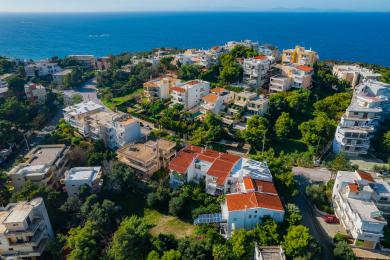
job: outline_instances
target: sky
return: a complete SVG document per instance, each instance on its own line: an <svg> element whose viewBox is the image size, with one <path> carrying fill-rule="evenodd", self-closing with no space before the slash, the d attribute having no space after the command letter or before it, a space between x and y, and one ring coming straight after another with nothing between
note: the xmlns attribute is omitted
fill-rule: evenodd
<svg viewBox="0 0 390 260"><path fill-rule="evenodd" d="M307 11L320 10L337 10L360 11L381 11L390 12L390 0L271 0L174 0L0 0L0 12L120 12L143 11L261 11L291 9L306 9Z"/></svg>

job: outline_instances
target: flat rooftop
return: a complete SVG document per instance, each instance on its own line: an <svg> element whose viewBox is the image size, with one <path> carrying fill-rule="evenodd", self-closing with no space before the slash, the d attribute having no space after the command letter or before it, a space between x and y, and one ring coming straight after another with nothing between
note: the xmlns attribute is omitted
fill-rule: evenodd
<svg viewBox="0 0 390 260"><path fill-rule="evenodd" d="M157 157L157 152L151 147L157 147L155 142L151 141L149 141L143 144L130 144L125 146L117 151L117 153L123 156L134 159L139 161L146 162L151 160Z"/></svg>
<svg viewBox="0 0 390 260"><path fill-rule="evenodd" d="M76 167L72 168L65 173L65 180L91 180L91 181L97 178L101 170L101 169L100 165L99 167Z"/></svg>
<svg viewBox="0 0 390 260"><path fill-rule="evenodd" d="M375 218L371 215L380 212L378 208L376 206L373 201L369 200L365 200L352 198L347 198L347 200L353 212L358 214L363 221L366 221L378 223L388 223L382 218L384 217L376 218Z"/></svg>
<svg viewBox="0 0 390 260"><path fill-rule="evenodd" d="M38 146L29 152L26 156L26 158L31 158L29 162L29 166L34 166L48 164L53 164L61 154L64 150L67 147L63 144L59 144L61 145L48 145Z"/></svg>
<svg viewBox="0 0 390 260"><path fill-rule="evenodd" d="M63 110L65 113L69 113L70 115L75 116L87 113L93 111L101 109L103 109L103 106L99 104L97 104L91 101L87 101L89 102L84 102L71 106L67 107Z"/></svg>
<svg viewBox="0 0 390 260"><path fill-rule="evenodd" d="M72 73L72 69L66 69L60 72L58 72L52 75L56 76L64 76L68 74Z"/></svg>

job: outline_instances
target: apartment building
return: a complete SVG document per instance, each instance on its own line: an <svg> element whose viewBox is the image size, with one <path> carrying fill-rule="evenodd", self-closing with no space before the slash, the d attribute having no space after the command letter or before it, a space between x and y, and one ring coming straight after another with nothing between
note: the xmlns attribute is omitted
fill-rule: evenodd
<svg viewBox="0 0 390 260"><path fill-rule="evenodd" d="M43 85L39 85L34 83L29 83L24 85L25 94L27 98L28 101L32 103L44 104L46 102L46 98L47 94L45 87Z"/></svg>
<svg viewBox="0 0 390 260"><path fill-rule="evenodd" d="M346 230L353 238L356 246L368 248L375 248L380 239L383 237L383 228L388 224L376 204L376 201L384 198L389 199L388 195L383 197L379 195L378 187L373 177L370 173L358 170L354 172L340 171L337 174L332 195L335 212L341 223Z"/></svg>
<svg viewBox="0 0 390 260"><path fill-rule="evenodd" d="M44 61L38 61L28 64L24 67L27 77L34 77L38 76L41 77L55 74L63 70L57 63L55 63L43 60Z"/></svg>
<svg viewBox="0 0 390 260"><path fill-rule="evenodd" d="M165 76L166 77L154 79L143 84L144 96L149 100L147 101L152 102L156 100L165 100L169 98L170 96L170 88L174 86L179 86L182 84L181 80L169 75Z"/></svg>
<svg viewBox="0 0 390 260"><path fill-rule="evenodd" d="M54 83L59 87L63 87L64 85L64 81L66 77L72 73L72 69L65 69L65 70L55 73L52 75L53 79L53 83Z"/></svg>
<svg viewBox="0 0 390 260"><path fill-rule="evenodd" d="M269 171L268 167L266 163L259 162L246 158L242 158L236 155L218 152L214 150L190 145L181 150L169 164L170 176L170 183L171 187L177 187L187 182L198 182L202 179L205 180L206 190L208 194L216 195L229 193L235 190L236 183L245 176L249 176L257 180L272 181L272 176Z"/></svg>
<svg viewBox="0 0 390 260"><path fill-rule="evenodd" d="M264 85L269 81L271 64L274 62L274 58L266 56L259 56L252 58L244 59L242 64L243 68L243 83L249 86L254 88L258 88Z"/></svg>
<svg viewBox="0 0 390 260"><path fill-rule="evenodd" d="M269 90L272 92L279 92L288 90L291 88L302 89L300 88L310 89L312 86L312 78L314 71L312 67L304 65L281 65L279 64L274 66L275 71L274 72L275 76L271 77L270 80Z"/></svg>
<svg viewBox="0 0 390 260"><path fill-rule="evenodd" d="M2 74L4 75L0 75L0 98L4 98L8 96L9 94L8 82L6 81L14 74Z"/></svg>
<svg viewBox="0 0 390 260"><path fill-rule="evenodd" d="M183 105L185 109L189 109L193 108L201 103L203 97L209 94L210 90L210 83L206 81L198 80L193 80L187 82L180 86L171 87L172 104L179 104Z"/></svg>
<svg viewBox="0 0 390 260"><path fill-rule="evenodd" d="M381 76L381 74L379 73L375 73L373 70L362 67L358 65L334 65L333 68L333 74L337 76L340 80L344 80L349 82L350 83L352 87L354 87L363 82L369 80L380 80Z"/></svg>
<svg viewBox="0 0 390 260"><path fill-rule="evenodd" d="M55 185L66 169L68 160L67 154L68 154L70 148L63 144L56 144L54 145L40 145L34 148L24 157L22 162L18 164L7 173L12 182L12 183L16 190L19 190L26 181L30 181L37 185Z"/></svg>
<svg viewBox="0 0 390 260"><path fill-rule="evenodd" d="M242 41L238 41L240 42L234 41L230 41L225 44L224 47L227 51L230 51L235 47L240 45L245 47L253 49L257 51L259 50L259 42L255 42L251 40L244 40Z"/></svg>
<svg viewBox="0 0 390 260"><path fill-rule="evenodd" d="M283 248L280 246L261 246L259 247L256 242L255 247L254 260L286 260L286 257Z"/></svg>
<svg viewBox="0 0 390 260"><path fill-rule="evenodd" d="M82 65L86 66L90 68L96 68L96 60L94 56L92 55L68 55L67 58L75 61Z"/></svg>
<svg viewBox="0 0 390 260"><path fill-rule="evenodd" d="M382 121L389 117L390 113L390 85L382 82L370 80L356 86L351 103L342 117L340 122L336 130L335 137L333 143L333 151L336 153L343 152L349 155L358 155L367 154L370 147L370 141L379 125Z"/></svg>
<svg viewBox="0 0 390 260"><path fill-rule="evenodd" d="M317 52L316 52L311 49L307 50L303 47L299 46L297 46L293 49L291 49L283 50L282 57L282 63L293 64L311 66L311 68L318 59L319 59L318 56Z"/></svg>
<svg viewBox="0 0 390 260"><path fill-rule="evenodd" d="M155 172L162 168L166 168L171 159L175 156L176 152L176 143L174 142L161 139L156 140L158 141L147 141L146 143L130 144L123 147L117 151L117 156L118 160L127 165L142 176L144 177L148 177L152 176Z"/></svg>
<svg viewBox="0 0 390 260"><path fill-rule="evenodd" d="M102 140L108 148L114 150L125 145L126 144L135 142L142 138L140 125L138 121L123 114L105 111L104 112L104 107L93 102L84 102L79 104L65 108L64 111L64 118L71 126L75 127L80 134L87 138L90 138L94 140Z"/></svg>
<svg viewBox="0 0 390 260"><path fill-rule="evenodd" d="M52 228L44 202L42 198L35 198L29 202L25 201L16 203L11 203L4 207L0 208L0 259L13 259L30 258L34 259L41 256L45 249L48 243L54 236Z"/></svg>
<svg viewBox="0 0 390 260"><path fill-rule="evenodd" d="M211 89L211 93L202 98L202 100L200 112L204 114L206 114L210 112L214 114L218 114L230 103L234 101L234 96L230 91L223 88L218 87L218 88Z"/></svg>
<svg viewBox="0 0 390 260"><path fill-rule="evenodd" d="M93 192L97 192L102 187L103 183L102 175L102 171L101 167L75 167L68 170L65 173L64 179L61 180L61 183L65 185L65 190L69 196L74 196L78 194L81 187L85 185L89 186Z"/></svg>

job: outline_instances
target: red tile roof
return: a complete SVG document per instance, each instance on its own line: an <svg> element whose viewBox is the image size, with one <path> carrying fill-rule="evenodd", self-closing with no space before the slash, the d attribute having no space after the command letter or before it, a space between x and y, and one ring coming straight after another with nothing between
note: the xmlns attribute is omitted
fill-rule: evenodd
<svg viewBox="0 0 390 260"><path fill-rule="evenodd" d="M253 180L255 185L256 191L258 191L264 193L268 193L277 195L278 194L276 189L273 183L271 182L264 181L260 180Z"/></svg>
<svg viewBox="0 0 390 260"><path fill-rule="evenodd" d="M254 59L259 60L265 60L268 58L264 55L262 55L254 57Z"/></svg>
<svg viewBox="0 0 390 260"><path fill-rule="evenodd" d="M303 65L301 65L297 67L297 69L307 72L309 72L313 71L313 68L309 66Z"/></svg>
<svg viewBox="0 0 390 260"><path fill-rule="evenodd" d="M200 81L198 80L191 80L193 81L189 81L184 84L188 85L195 85L200 83Z"/></svg>
<svg viewBox="0 0 390 260"><path fill-rule="evenodd" d="M217 93L221 93L226 92L226 89L218 87L210 90L212 91L210 92Z"/></svg>
<svg viewBox="0 0 390 260"><path fill-rule="evenodd" d="M182 174L186 173L186 172L188 168L196 157L198 155L195 153L193 153L182 150L176 156L170 163L168 168Z"/></svg>
<svg viewBox="0 0 390 260"><path fill-rule="evenodd" d="M243 183L245 187L245 188L247 191L250 190L255 190L255 187L253 182L251 178L250 177L247 177L243 178Z"/></svg>
<svg viewBox="0 0 390 260"><path fill-rule="evenodd" d="M358 170L356 171L359 176L363 179L370 182L374 182L374 180L371 174L367 172L360 170Z"/></svg>
<svg viewBox="0 0 390 260"><path fill-rule="evenodd" d="M226 200L228 211L238 211L247 209L260 208L264 208L274 210L283 211L284 209L281 201L278 195L268 194L264 193L253 192L249 193L242 193L226 194Z"/></svg>
<svg viewBox="0 0 390 260"><path fill-rule="evenodd" d="M349 187L351 191L355 192L359 192L359 185L355 183L353 184L348 184Z"/></svg>
<svg viewBox="0 0 390 260"><path fill-rule="evenodd" d="M218 96L215 94L211 93L207 95L202 98L205 102L210 103L216 103L218 99Z"/></svg>
<svg viewBox="0 0 390 260"><path fill-rule="evenodd" d="M184 88L176 86L172 87L171 88L172 91L182 92L183 93L187 91L184 89Z"/></svg>

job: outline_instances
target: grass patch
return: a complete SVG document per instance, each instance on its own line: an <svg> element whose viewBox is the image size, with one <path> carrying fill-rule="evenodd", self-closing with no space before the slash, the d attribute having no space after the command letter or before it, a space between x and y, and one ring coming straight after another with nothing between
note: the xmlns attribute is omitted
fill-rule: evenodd
<svg viewBox="0 0 390 260"><path fill-rule="evenodd" d="M113 110L117 107L133 99L134 99L142 94L143 90L142 88L136 90L130 94L120 97L118 97L110 99L104 99L102 100L103 104L109 108L109 109Z"/></svg>
<svg viewBox="0 0 390 260"><path fill-rule="evenodd" d="M149 209L145 209L144 216L145 221L150 224L155 226L150 230L151 235L156 236L160 234L170 234L174 235L178 239L183 238L187 236L191 236L194 232L195 226L187 223L181 220L176 217L162 214L155 210Z"/></svg>

